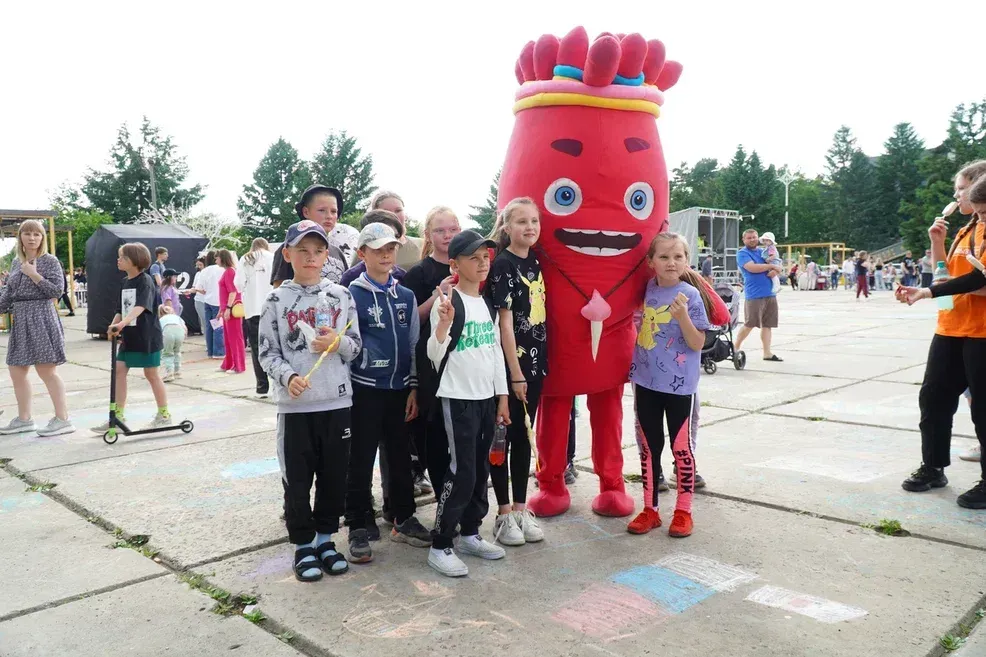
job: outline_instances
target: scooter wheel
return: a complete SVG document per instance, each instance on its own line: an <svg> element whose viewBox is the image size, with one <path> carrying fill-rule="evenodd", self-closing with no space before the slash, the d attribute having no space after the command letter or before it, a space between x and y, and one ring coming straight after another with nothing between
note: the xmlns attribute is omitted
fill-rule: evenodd
<svg viewBox="0 0 986 657"><path fill-rule="evenodd" d="M194 425L190 420L186 420L181 422L179 426L184 433L188 433L192 432L194 428Z"/></svg>
<svg viewBox="0 0 986 657"><path fill-rule="evenodd" d="M734 366L736 370L744 370L746 363L746 355L744 351L740 351L735 354L734 359Z"/></svg>
<svg viewBox="0 0 986 657"><path fill-rule="evenodd" d="M118 433L116 429L111 429L106 431L103 435L103 439L106 444L111 445L116 443L118 439Z"/></svg>

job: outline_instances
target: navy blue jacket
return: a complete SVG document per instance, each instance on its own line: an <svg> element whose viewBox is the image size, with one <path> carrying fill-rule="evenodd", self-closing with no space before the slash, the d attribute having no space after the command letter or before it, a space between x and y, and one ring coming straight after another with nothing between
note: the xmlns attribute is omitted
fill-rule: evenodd
<svg viewBox="0 0 986 657"><path fill-rule="evenodd" d="M348 286L355 303L362 342L362 351L351 363L351 379L354 384L383 389L417 388L417 375L414 355L420 332L420 325L414 293L391 278L391 283L385 291L368 279L366 274L362 274Z"/></svg>

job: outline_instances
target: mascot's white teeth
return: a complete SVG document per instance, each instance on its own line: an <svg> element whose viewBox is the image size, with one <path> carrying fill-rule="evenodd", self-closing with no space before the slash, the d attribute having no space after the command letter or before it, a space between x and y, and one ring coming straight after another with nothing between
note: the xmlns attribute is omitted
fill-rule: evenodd
<svg viewBox="0 0 986 657"><path fill-rule="evenodd" d="M610 256L617 256L630 251L630 249L618 249L594 247L578 247L566 245L569 249L586 255L607 257Z"/></svg>

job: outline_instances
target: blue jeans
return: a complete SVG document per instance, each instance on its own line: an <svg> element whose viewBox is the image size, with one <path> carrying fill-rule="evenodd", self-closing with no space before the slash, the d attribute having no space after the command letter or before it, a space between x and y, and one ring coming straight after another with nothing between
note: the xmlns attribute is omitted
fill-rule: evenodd
<svg viewBox="0 0 986 657"><path fill-rule="evenodd" d="M211 320L219 316L220 312L219 306L215 306L210 304L205 304L205 320L204 332L206 341L207 353L209 357L225 357L224 333L222 328L215 330L212 327Z"/></svg>

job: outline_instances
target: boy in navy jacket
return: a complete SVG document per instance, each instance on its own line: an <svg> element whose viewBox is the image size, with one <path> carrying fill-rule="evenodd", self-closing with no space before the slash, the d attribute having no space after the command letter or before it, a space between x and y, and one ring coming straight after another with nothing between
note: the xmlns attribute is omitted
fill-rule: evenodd
<svg viewBox="0 0 986 657"><path fill-rule="evenodd" d="M367 529L368 518L373 518L371 491L372 475L378 443L389 464L388 506L395 517L390 539L419 547L431 546L431 534L415 517L408 423L417 416L415 349L419 334L419 321L414 293L396 283L392 275L400 243L392 227L382 223L372 223L360 232L357 251L367 270L350 284L350 292L355 302L362 340L362 351L351 364L353 391L352 427L353 433L348 473L348 487L346 503L346 523L349 528L350 562L363 563L373 560Z"/></svg>

